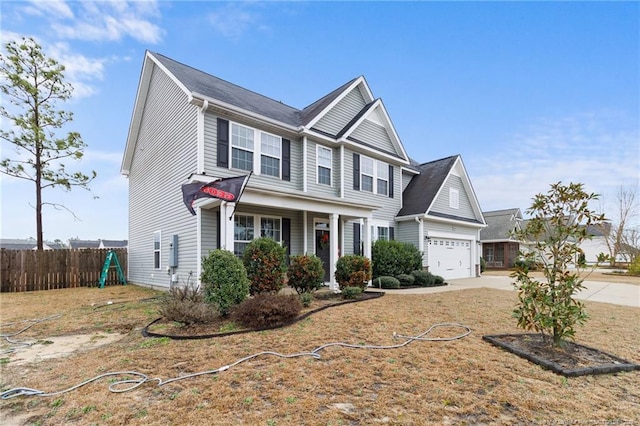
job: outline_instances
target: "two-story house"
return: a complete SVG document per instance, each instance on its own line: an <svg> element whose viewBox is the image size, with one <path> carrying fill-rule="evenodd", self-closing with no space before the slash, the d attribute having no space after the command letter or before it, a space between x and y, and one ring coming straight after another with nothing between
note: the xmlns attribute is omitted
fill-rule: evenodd
<svg viewBox="0 0 640 426"><path fill-rule="evenodd" d="M294 108L155 53L146 52L121 169L129 179L129 281L139 284L164 287L199 279L202 259L211 249L224 248L240 255L251 240L264 235L281 242L290 254L316 253L324 262L326 282L335 288L335 264L340 255L355 253L371 256L371 243L377 239L399 239L412 242L424 252L424 265L447 278L475 276L479 258L479 229L484 226L481 211L459 155L421 166L410 160L381 99L374 97L364 77L355 78L303 109ZM238 204L214 198L198 199L193 205L196 215L191 215L182 202L181 185L191 182L209 182L221 178L251 174ZM455 251L457 260L445 264L446 254ZM439 236L437 249L427 250Z"/></svg>

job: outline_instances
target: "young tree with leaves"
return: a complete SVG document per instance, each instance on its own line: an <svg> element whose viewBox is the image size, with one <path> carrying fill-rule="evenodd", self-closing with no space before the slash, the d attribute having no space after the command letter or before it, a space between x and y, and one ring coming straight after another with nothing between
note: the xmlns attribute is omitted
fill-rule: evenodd
<svg viewBox="0 0 640 426"><path fill-rule="evenodd" d="M583 289L583 273L586 266L580 244L585 240L591 238L587 230L588 225L600 225L606 218L590 209L589 204L598 198L597 194L585 192L582 184L571 183L566 186L559 182L552 185L547 194L537 194L533 199L532 206L525 212L532 217L522 229L514 232L515 237L526 244L530 245L530 250L521 253L525 260L524 264L541 264L545 280L539 281L530 275L529 267L517 267L512 276L517 280L514 284L518 290L519 304L513 312L519 327L526 329L533 329L546 335L552 336L554 346L560 346L565 338L573 338L575 333L574 326L585 322L587 318L583 303L572 298L576 293Z"/></svg>
<svg viewBox="0 0 640 426"><path fill-rule="evenodd" d="M64 66L44 54L40 45L32 38L24 38L20 41L10 41L5 44L6 54L0 54L0 90L4 96L13 106L13 108L0 107L0 114L13 125L10 130L4 128L0 130L0 138L14 146L16 154L14 158L3 158L0 162L0 172L13 177L34 182L36 197L36 235L38 251L43 249L42 207L47 204L59 208L69 209L62 205L43 201L42 193L44 189L60 187L69 192L74 187L79 187L89 190L89 183L96 177L96 172L92 171L90 177L81 172L67 172L65 163L67 159L78 160L82 159L86 145L78 132L72 132L59 136L59 129L72 120L73 113L57 109L58 103L66 101L72 96L73 87L64 80Z"/></svg>

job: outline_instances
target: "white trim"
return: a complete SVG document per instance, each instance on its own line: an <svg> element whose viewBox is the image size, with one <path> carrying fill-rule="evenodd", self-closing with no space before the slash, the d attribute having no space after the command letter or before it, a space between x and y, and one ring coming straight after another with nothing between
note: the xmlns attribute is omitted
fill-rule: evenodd
<svg viewBox="0 0 640 426"><path fill-rule="evenodd" d="M349 93L357 88L361 83L368 94L369 99L365 99L366 103L373 101L373 96L363 76L361 76L353 81L353 83L343 90L341 94L339 95L328 105L311 120L305 127L305 129L310 129L342 100Z"/></svg>
<svg viewBox="0 0 640 426"><path fill-rule="evenodd" d="M208 106L208 102L206 100L198 111L197 118L197 169L198 173L205 173L205 140L204 132L206 115L206 111Z"/></svg>
<svg viewBox="0 0 640 426"><path fill-rule="evenodd" d="M340 198L343 199L345 198L345 149L344 145L341 145L340 148Z"/></svg>
<svg viewBox="0 0 640 426"><path fill-rule="evenodd" d="M153 267L152 269L157 271L162 269L162 231L158 230L153 232ZM156 234L158 237L158 248L157 251L155 247L156 241ZM158 265L156 268L156 261L155 263L156 255L156 251L158 254Z"/></svg>
<svg viewBox="0 0 640 426"><path fill-rule="evenodd" d="M196 212L196 259L202 259L202 210L199 206L194 209ZM196 283L199 288L201 284L202 262L196 262ZM217 242L219 246L220 242Z"/></svg>
<svg viewBox="0 0 640 426"><path fill-rule="evenodd" d="M302 169L303 175L303 192L307 193L308 189L307 187L308 175L308 141L307 136L303 136L303 162L302 166L303 170Z"/></svg>
<svg viewBox="0 0 640 426"><path fill-rule="evenodd" d="M333 187L333 149L320 144L316 144L316 184L320 185L324 185L329 187ZM329 170L329 180L330 180L329 184L319 182L319 175L320 167L322 167ZM330 158L329 159L329 167L323 166L325 165L320 165L320 151L325 150L329 151Z"/></svg>

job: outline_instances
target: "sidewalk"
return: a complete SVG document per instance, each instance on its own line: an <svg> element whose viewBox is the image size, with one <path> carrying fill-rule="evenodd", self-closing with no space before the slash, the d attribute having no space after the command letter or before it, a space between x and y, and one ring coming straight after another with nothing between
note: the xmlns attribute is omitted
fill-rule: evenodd
<svg viewBox="0 0 640 426"><path fill-rule="evenodd" d="M597 281L585 281L584 284L586 288L576 295L576 299L636 307L640 307L640 286L630 284L616 283L612 283ZM425 294L468 289L475 288L490 288L494 289L516 291L512 283L513 279L507 276L483 276L478 278L468 278L448 280L449 285L438 287L431 287L391 290L386 289L382 290L390 294ZM377 288L368 288L369 291L377 291Z"/></svg>

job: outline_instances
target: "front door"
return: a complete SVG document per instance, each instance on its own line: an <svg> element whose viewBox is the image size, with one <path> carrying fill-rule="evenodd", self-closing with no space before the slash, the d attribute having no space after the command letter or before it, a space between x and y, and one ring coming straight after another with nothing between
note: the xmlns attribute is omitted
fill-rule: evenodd
<svg viewBox="0 0 640 426"><path fill-rule="evenodd" d="M329 283L330 279L330 237L329 224L322 222L315 222L315 253L322 261L324 269L324 281Z"/></svg>

